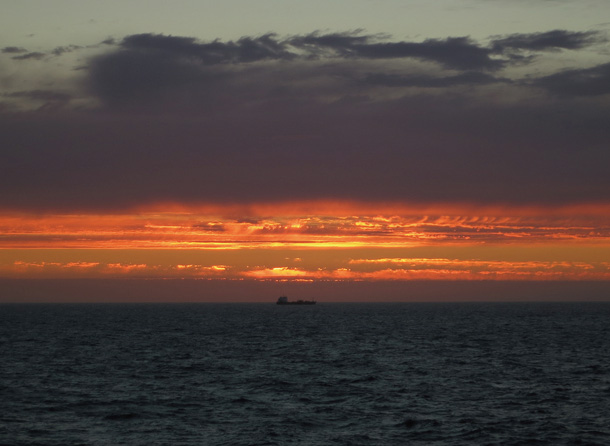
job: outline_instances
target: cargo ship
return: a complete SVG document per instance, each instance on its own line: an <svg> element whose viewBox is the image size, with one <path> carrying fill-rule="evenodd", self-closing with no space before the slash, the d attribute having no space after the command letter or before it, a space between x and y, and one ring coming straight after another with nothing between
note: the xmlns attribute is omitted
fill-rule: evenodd
<svg viewBox="0 0 610 446"><path fill-rule="evenodd" d="M277 301L277 305L312 305L316 304L316 301L310 300L303 300L289 301L287 297L285 296L280 296Z"/></svg>

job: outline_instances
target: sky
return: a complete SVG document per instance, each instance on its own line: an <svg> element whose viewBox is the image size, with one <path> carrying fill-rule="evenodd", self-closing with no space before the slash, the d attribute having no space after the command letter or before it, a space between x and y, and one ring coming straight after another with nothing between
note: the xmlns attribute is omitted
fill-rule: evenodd
<svg viewBox="0 0 610 446"><path fill-rule="evenodd" d="M201 300L239 300L252 288L279 293L285 287L305 298L325 298L328 283L400 300L410 284L449 282L546 283L558 290L563 283L593 283L607 291L610 280L610 47L610 3L605 0L457 0L223 1L3 0L0 27L0 284L51 281L197 280Z"/></svg>

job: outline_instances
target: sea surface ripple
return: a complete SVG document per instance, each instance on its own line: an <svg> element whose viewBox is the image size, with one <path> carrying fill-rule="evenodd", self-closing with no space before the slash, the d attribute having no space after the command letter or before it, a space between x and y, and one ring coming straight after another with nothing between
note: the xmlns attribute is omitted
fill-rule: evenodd
<svg viewBox="0 0 610 446"><path fill-rule="evenodd" d="M321 304L314 306L278 306L271 304L18 304L0 305L0 445L425 445L610 444L610 304L597 303Z"/></svg>

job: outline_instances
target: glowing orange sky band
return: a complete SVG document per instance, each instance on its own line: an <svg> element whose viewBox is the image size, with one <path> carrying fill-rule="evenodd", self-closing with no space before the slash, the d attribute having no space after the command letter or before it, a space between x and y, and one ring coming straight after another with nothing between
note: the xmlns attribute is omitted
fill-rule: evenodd
<svg viewBox="0 0 610 446"><path fill-rule="evenodd" d="M0 277L180 277L269 280L383 280L442 279L478 280L489 279L532 280L610 280L610 206L601 204L551 208L456 205L379 205L351 203L305 202L238 206L186 206L174 204L119 213L63 213L32 214L9 212L0 213ZM290 258L262 256L263 252L285 252L293 252ZM453 248L452 254L438 252L442 257L431 255L431 250ZM122 254L102 255L90 250L106 250ZM143 258L137 253L143 249L155 253ZM178 259L169 252L185 252ZM229 252L242 252L239 256L227 257Z"/></svg>
<svg viewBox="0 0 610 446"><path fill-rule="evenodd" d="M404 246L432 242L506 243L517 240L540 241L553 240L604 241L610 240L610 206L577 206L550 209L482 207L467 206L434 207L382 206L375 208L365 203L360 209L353 203L344 203L331 208L331 203L260 205L241 210L248 213L232 215L238 208L231 206L187 208L169 204L167 211L152 210L118 214L0 214L0 248L139 248L221 248L225 249L286 246L311 247ZM316 215L304 212L316 210Z"/></svg>

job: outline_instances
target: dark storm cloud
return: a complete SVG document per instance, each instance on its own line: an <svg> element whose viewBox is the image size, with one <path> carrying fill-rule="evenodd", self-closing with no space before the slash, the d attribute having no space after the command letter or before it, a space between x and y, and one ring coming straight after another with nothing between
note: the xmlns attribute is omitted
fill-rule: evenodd
<svg viewBox="0 0 610 446"><path fill-rule="evenodd" d="M83 111L65 109L56 113L4 114L0 120L0 206L25 209L63 208L76 209L116 208L170 201L185 202L248 203L254 201L333 199L383 201L511 203L516 204L556 204L607 200L610 195L608 133L610 112L602 101L572 100L572 96L591 96L609 93L610 63L587 69L566 71L539 78L508 79L494 70L513 61L466 38L449 38L416 43L384 41L382 37L348 33L312 34L280 38L273 34L230 41L202 42L190 37L137 34L107 46L105 52L90 59L83 79L89 98L103 105ZM14 100L21 98L59 105L78 103L76 97L46 89L33 89L4 94ZM515 38L502 46L504 53L526 47L524 34L519 44ZM531 86L563 95L530 97Z"/></svg>
<svg viewBox="0 0 610 446"><path fill-rule="evenodd" d="M607 149L609 120L603 109L508 106L467 107L448 100L419 97L372 105L363 102L302 107L254 108L246 112L191 118L187 116L96 116L17 117L1 121L3 160L0 171L0 206L18 208L119 208L153 202L238 202L323 199L342 199L376 201L466 201L484 203L542 204L606 200L610 189L610 153Z"/></svg>
<svg viewBox="0 0 610 446"><path fill-rule="evenodd" d="M100 97L104 101L111 104L134 102L146 104L148 98L160 96L166 89L176 89L187 86L200 81L204 75L196 64L172 55L167 56L148 52L132 52L122 51L101 56L92 61L89 68L89 81L94 94Z"/></svg>
<svg viewBox="0 0 610 446"><path fill-rule="evenodd" d="M505 66L534 61L534 56L522 55L519 51L547 51L561 49L577 50L606 40L600 33L555 30L541 33L516 34L494 39L487 48L465 37L426 40L422 42L388 41L387 36L367 35L358 32L311 34L281 38L272 33L225 42L218 40L203 42L191 37L144 34L128 35L110 51L90 60L88 84L93 94L108 106L132 108L142 106L149 110L155 103L159 109L209 110L264 101L301 100L305 101L365 97L369 94L363 87L380 86L398 88L448 88L456 86L481 86L494 84L533 85L555 93L571 95L603 95L607 84L607 75L604 66L587 70L577 70L519 81L488 74ZM417 61L434 62L438 68L412 72L408 69ZM384 63L384 71L371 70L372 65ZM72 45L55 50L68 51L79 47ZM277 63L272 68L264 63ZM29 58L29 53L18 57Z"/></svg>
<svg viewBox="0 0 610 446"><path fill-rule="evenodd" d="M0 51L3 53L16 54L28 52L27 51L25 48L10 46L9 47L5 47Z"/></svg>
<svg viewBox="0 0 610 446"><path fill-rule="evenodd" d="M610 94L610 63L605 64L585 69L577 69L564 71L540 78L532 82L536 86L541 87L557 95L564 96L596 96Z"/></svg>
<svg viewBox="0 0 610 446"><path fill-rule="evenodd" d="M363 35L355 33L339 33L325 34L314 33L280 39L272 33L257 37L244 37L236 41L223 42L219 41L201 42L194 38L153 34L138 34L125 37L116 49L91 60L89 82L92 93L109 106L133 107L138 104L149 107L152 102L171 108L179 101L182 108L187 102L191 108L224 107L233 102L243 103L264 100L294 100L298 96L304 100L326 99L321 96L362 96L361 85L376 83L387 86L420 87L487 84L500 81L482 72L500 68L506 61L490 58L491 50L480 46L466 38L450 38L442 40L427 40L421 43L380 41L381 36ZM463 73L440 76L436 73L412 75L408 72L390 75L380 73L370 76L366 64L375 64L381 61L413 63L417 61L435 62L440 70L444 67L456 71L467 70ZM264 69L261 64L274 62L280 65Z"/></svg>
<svg viewBox="0 0 610 446"><path fill-rule="evenodd" d="M303 36L294 36L281 40L274 34L270 33L259 37L243 37L237 41L224 42L217 40L210 42L200 42L193 38L150 34L131 35L123 39L120 46L125 49L150 51L170 53L177 57L187 57L194 58L207 65L227 63L253 62L263 60L306 58L322 55L329 57L380 59L412 58L436 62L448 68L493 70L504 66L504 61L491 58L491 49L480 46L469 38L463 37L440 39L429 39L422 42L388 42L380 41L380 36L353 33L311 34Z"/></svg>
<svg viewBox="0 0 610 446"><path fill-rule="evenodd" d="M564 30L554 30L546 32L525 34L513 34L500 39L496 39L491 42L491 46L494 52L501 53L508 50L547 51L564 49L571 50L575 50L599 43L608 41L601 33L595 31L583 32L572 32Z"/></svg>
<svg viewBox="0 0 610 446"><path fill-rule="evenodd" d="M106 103L114 105L123 105L164 99L172 103L172 97L180 97L182 92L188 89L189 93L182 96L183 101L194 103L209 104L227 87L223 84L230 79L231 73L225 68L231 65L246 64L258 61L285 59L291 59L295 56L286 50L286 44L278 41L270 34L254 38L244 37L235 42L223 42L217 41L202 43L193 38L147 34L130 35L122 40L118 50L95 58L90 63L90 84L92 91Z"/></svg>
<svg viewBox="0 0 610 446"><path fill-rule="evenodd" d="M235 42L223 42L218 40L210 42L200 42L195 38L147 34L141 34L125 37L120 46L125 49L170 53L174 56L194 58L206 65L247 62L282 59L309 58L318 56L348 58L377 59L390 59L411 58L435 62L447 68L492 70L502 68L504 61L491 58L492 51L465 37L438 39L429 39L422 42L391 42L381 41L381 36L363 35L356 33L337 33L325 34L314 33L304 36L294 36L281 40L274 34L268 34L258 37L244 37Z"/></svg>

